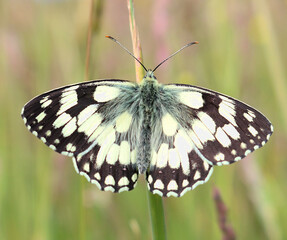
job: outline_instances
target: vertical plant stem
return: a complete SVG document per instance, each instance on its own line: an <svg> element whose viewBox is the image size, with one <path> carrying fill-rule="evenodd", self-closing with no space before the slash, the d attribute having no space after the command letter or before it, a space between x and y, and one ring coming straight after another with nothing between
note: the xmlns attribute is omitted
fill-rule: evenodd
<svg viewBox="0 0 287 240"><path fill-rule="evenodd" d="M86 54L85 71L85 80L86 82L89 78L89 72L90 58L91 46L92 32L93 16L93 12L94 0L90 0L90 7L89 24L88 30L87 43Z"/></svg>
<svg viewBox="0 0 287 240"><path fill-rule="evenodd" d="M215 203L218 216L218 224L221 230L223 236L222 239L225 240L235 240L236 238L235 232L234 231L232 227L227 221L227 208L221 196L219 189L215 187L213 187L213 198Z"/></svg>
<svg viewBox="0 0 287 240"><path fill-rule="evenodd" d="M134 7L133 0L127 0L127 3L129 14L130 29L133 46L133 52L136 58L142 62L143 62L142 51L140 42L139 35L136 24L135 20L134 11ZM140 83L144 76L144 70L140 64L136 61L135 60L136 79L137 83Z"/></svg>
<svg viewBox="0 0 287 240"><path fill-rule="evenodd" d="M89 80L90 71L89 66L90 66L91 52L92 45L93 35L98 32L100 25L101 21L102 12L104 1L100 1L90 0L90 4L89 23L88 29L87 44L86 53L85 72L85 81Z"/></svg>
<svg viewBox="0 0 287 240"><path fill-rule="evenodd" d="M164 212L163 202L161 197L157 195L153 194L149 191L147 190L148 199L149 205L149 213L151 221L152 227L152 232L153 240L163 240L167 239L166 236L166 230Z"/></svg>
<svg viewBox="0 0 287 240"><path fill-rule="evenodd" d="M166 230L164 214L163 202L161 197L153 194L147 190L148 199L148 203L151 223L153 240L162 240L166 239ZM135 20L135 16L134 5L132 0L127 0L127 3L129 14L130 30L132 39L133 47L133 52L136 58L143 62L142 58L142 54L140 41L138 32ZM144 75L144 70L140 64L136 62L136 78L138 83L143 79Z"/></svg>

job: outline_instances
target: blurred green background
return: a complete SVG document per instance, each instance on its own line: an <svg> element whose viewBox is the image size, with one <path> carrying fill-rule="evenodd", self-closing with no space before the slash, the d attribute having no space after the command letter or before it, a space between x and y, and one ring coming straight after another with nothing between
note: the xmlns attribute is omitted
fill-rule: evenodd
<svg viewBox="0 0 287 240"><path fill-rule="evenodd" d="M236 164L216 168L209 182L188 193L183 197L164 199L168 239L221 239L222 235L218 225L216 208L212 195L214 185L218 188L228 209L228 223L233 227L238 239L287 239L286 183L287 179L287 109L286 67L287 59L287 1L247 0L240 1L162 0L135 1L135 13L142 45L145 64L149 69L188 42L197 40L201 43L185 50L162 66L155 74L161 83L184 83L202 86L236 97L263 112L273 124L275 131L267 145ZM26 129L20 116L21 109L25 103L33 97L48 90L68 84L84 81L86 77L85 68L87 39L91 1L30 0L20 1L0 1L1 17L0 27L1 55L0 93L0 239L31 239L35 240L58 239L151 239L151 233L145 181L142 177L134 191L117 194L102 192L75 173L71 159L62 156L49 149ZM108 34L114 36L127 47L132 50L126 1L94 1L93 39L90 52L89 79L108 78L120 78L135 81L134 60L114 43L103 37Z"/></svg>

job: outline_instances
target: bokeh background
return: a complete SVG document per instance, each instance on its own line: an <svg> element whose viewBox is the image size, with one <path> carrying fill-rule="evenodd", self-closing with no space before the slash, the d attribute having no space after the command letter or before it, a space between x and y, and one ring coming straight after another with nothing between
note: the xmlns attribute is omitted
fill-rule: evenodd
<svg viewBox="0 0 287 240"><path fill-rule="evenodd" d="M117 194L102 192L75 173L71 159L62 156L49 149L26 129L20 116L21 108L31 98L50 89L90 79L107 78L120 78L135 81L134 60L114 43L103 36L109 34L121 41L128 48L132 50L126 1L94 1L94 22L88 75L86 70L87 39L91 1L62 0L40 0L10 1L0 0L1 13L0 32L1 49L0 55L0 239L33 239L37 240L56 239L151 239L151 233L145 181L142 177L134 191ZM273 124L275 131L268 144L238 163L216 168L209 182L188 193L183 197L164 199L168 239L221 239L222 235L217 220L217 212L212 194L213 186L218 188L228 209L228 222L233 228L238 239L287 239L287 210L286 206L287 158L286 150L287 138L287 87L286 71L287 55L287 1L271 0L221 0L182 0L178 1L164 0L135 1L135 14L143 50L144 63L149 69L188 42L197 40L201 43L185 50L158 69L156 75L161 83L182 83L198 85L236 97L263 112Z"/></svg>

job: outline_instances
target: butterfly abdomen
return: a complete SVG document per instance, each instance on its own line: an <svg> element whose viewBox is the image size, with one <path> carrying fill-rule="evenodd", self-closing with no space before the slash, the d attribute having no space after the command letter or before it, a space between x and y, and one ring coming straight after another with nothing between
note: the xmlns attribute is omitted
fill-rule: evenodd
<svg viewBox="0 0 287 240"><path fill-rule="evenodd" d="M152 119L154 119L154 115L155 103L158 97L158 85L157 80L153 77L152 73L149 77L148 73L147 75L143 80L143 82L140 87L140 104L139 108L140 118L140 133L138 145L137 164L139 173L144 173L150 165L151 153L151 136L152 132L151 127Z"/></svg>

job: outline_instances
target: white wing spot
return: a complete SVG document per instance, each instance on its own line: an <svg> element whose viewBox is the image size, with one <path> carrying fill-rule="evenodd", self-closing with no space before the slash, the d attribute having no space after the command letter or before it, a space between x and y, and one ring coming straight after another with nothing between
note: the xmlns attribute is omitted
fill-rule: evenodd
<svg viewBox="0 0 287 240"><path fill-rule="evenodd" d="M52 130L47 130L45 135L48 137L50 137L52 132L50 131Z"/></svg>
<svg viewBox="0 0 287 240"><path fill-rule="evenodd" d="M249 113L244 113L243 116L250 122L254 121L253 120L253 117L248 114Z"/></svg>
<svg viewBox="0 0 287 240"><path fill-rule="evenodd" d="M248 110L248 114L253 118L255 118L256 117L254 112L250 110Z"/></svg>
<svg viewBox="0 0 287 240"><path fill-rule="evenodd" d="M178 125L177 121L169 114L167 112L162 118L162 125L164 134L168 136L173 136L176 132Z"/></svg>
<svg viewBox="0 0 287 240"><path fill-rule="evenodd" d="M192 148L192 143L190 139L186 133L181 129L180 129L176 135L174 141L174 146L178 149L184 149L187 153L191 152Z"/></svg>
<svg viewBox="0 0 287 240"><path fill-rule="evenodd" d="M39 138L45 143L46 143L46 139L43 137Z"/></svg>
<svg viewBox="0 0 287 240"><path fill-rule="evenodd" d="M98 135L95 134L95 131L101 123L102 122L102 118L100 114L95 113L91 116L79 126L78 131L79 132L83 132L86 136L90 136L89 141L90 142L95 140ZM79 125L79 122L78 123Z"/></svg>
<svg viewBox="0 0 287 240"><path fill-rule="evenodd" d="M235 158L234 161L238 161L242 159L242 158L238 156L238 157Z"/></svg>
<svg viewBox="0 0 287 240"><path fill-rule="evenodd" d="M247 147L246 143L242 142L240 145L241 149L246 149Z"/></svg>
<svg viewBox="0 0 287 240"><path fill-rule="evenodd" d="M167 190L170 190L168 191L173 190L177 190L178 188L178 186L175 180L171 180L168 185L167 188Z"/></svg>
<svg viewBox="0 0 287 240"><path fill-rule="evenodd" d="M96 163L97 167L100 168L100 167L103 163L108 152L112 144L114 143L115 139L115 131L114 129L107 135L105 135L105 139L103 143L102 142L101 147L99 151L97 156Z"/></svg>
<svg viewBox="0 0 287 240"><path fill-rule="evenodd" d="M237 152L234 148L231 152L231 154L235 156L236 154L237 156Z"/></svg>
<svg viewBox="0 0 287 240"><path fill-rule="evenodd" d="M115 190L112 186L108 186L104 188L104 191L108 191L115 192Z"/></svg>
<svg viewBox="0 0 287 240"><path fill-rule="evenodd" d="M188 132L190 139L191 137L192 144L195 144L198 149L203 149L203 146L201 142L194 132L191 130Z"/></svg>
<svg viewBox="0 0 287 240"><path fill-rule="evenodd" d="M57 148L53 145L49 145L50 148L55 151L56 149Z"/></svg>
<svg viewBox="0 0 287 240"><path fill-rule="evenodd" d="M164 185L162 181L159 179L157 179L154 184L154 188L160 189L164 189Z"/></svg>
<svg viewBox="0 0 287 240"><path fill-rule="evenodd" d="M219 142L220 142L223 147L229 147L231 145L231 141L224 131L223 131L221 127L218 127L216 132L215 136Z"/></svg>
<svg viewBox="0 0 287 240"><path fill-rule="evenodd" d="M167 165L168 157L168 144L164 143L160 145L160 147L158 152L156 165L158 168L162 168L166 166Z"/></svg>
<svg viewBox="0 0 287 240"><path fill-rule="evenodd" d="M248 128L249 132L255 137L258 133L258 132L255 128L250 125Z"/></svg>
<svg viewBox="0 0 287 240"><path fill-rule="evenodd" d="M76 146L71 143L70 143L66 145L66 150L72 152L76 151Z"/></svg>
<svg viewBox="0 0 287 240"><path fill-rule="evenodd" d="M203 165L205 170L207 171L208 170L210 165L207 163L209 162L203 161Z"/></svg>
<svg viewBox="0 0 287 240"><path fill-rule="evenodd" d="M126 141L122 141L120 145L119 160L120 164L125 165L131 164L130 163L130 146L128 142Z"/></svg>
<svg viewBox="0 0 287 240"><path fill-rule="evenodd" d="M245 152L245 156L247 156L250 152L251 154L251 150L246 150Z"/></svg>
<svg viewBox="0 0 287 240"><path fill-rule="evenodd" d="M118 159L119 155L120 148L119 145L114 143L110 148L108 153L107 156L106 160L108 164L114 165Z"/></svg>
<svg viewBox="0 0 287 240"><path fill-rule="evenodd" d="M155 166L157 159L157 154L154 149L153 151L152 149L151 156L151 160L150 164L151 166Z"/></svg>
<svg viewBox="0 0 287 240"><path fill-rule="evenodd" d="M168 192L167 195L167 197L173 196L174 197L178 197L178 194L175 192Z"/></svg>
<svg viewBox="0 0 287 240"><path fill-rule="evenodd" d="M52 102L52 100L50 99L46 101L44 103L44 100L42 104L41 104L41 108L47 108ZM41 101L39 102L41 103ZM43 100L43 99L42 98L42 100Z"/></svg>
<svg viewBox="0 0 287 240"><path fill-rule="evenodd" d="M87 172L91 171L90 170L90 165L87 161L83 166L83 170Z"/></svg>
<svg viewBox="0 0 287 240"><path fill-rule="evenodd" d="M268 141L271 135L269 133L266 137L266 138Z"/></svg>
<svg viewBox="0 0 287 240"><path fill-rule="evenodd" d="M180 159L178 153L176 149L169 149L169 153L168 162L170 167L176 169L178 169L180 166Z"/></svg>
<svg viewBox="0 0 287 240"><path fill-rule="evenodd" d="M94 99L98 102L106 102L116 98L119 95L120 91L119 89L111 86L98 86L95 91L93 95Z"/></svg>
<svg viewBox="0 0 287 240"><path fill-rule="evenodd" d="M201 121L209 130L212 134L214 134L216 129L216 125L214 121L207 113L203 112L199 112L197 116L198 116L198 117Z"/></svg>
<svg viewBox="0 0 287 240"><path fill-rule="evenodd" d="M136 163L136 149L134 149L131 153L131 163L134 164Z"/></svg>
<svg viewBox="0 0 287 240"><path fill-rule="evenodd" d="M189 141L188 137L183 130L178 130L180 131L176 134L174 142L174 146L175 146L178 152L180 158L182 169L184 174L187 175L190 173L190 168L189 164L188 153L191 151L192 147L190 140Z"/></svg>
<svg viewBox="0 0 287 240"><path fill-rule="evenodd" d="M220 152L214 156L214 159L217 161L223 161L225 159L225 155L222 153Z"/></svg>
<svg viewBox="0 0 287 240"><path fill-rule="evenodd" d="M87 180L88 181L90 182L90 178L89 175L85 172L79 172L80 175L85 177Z"/></svg>
<svg viewBox="0 0 287 240"><path fill-rule="evenodd" d="M239 133L234 126L230 123L229 124L225 124L222 128L232 139L236 140L240 139L240 135Z"/></svg>
<svg viewBox="0 0 287 240"><path fill-rule="evenodd" d="M77 124L80 126L81 125L88 119L97 111L98 107L96 104L93 104L88 106L79 113L78 118Z"/></svg>
<svg viewBox="0 0 287 240"><path fill-rule="evenodd" d="M56 115L59 115L63 113L74 106L77 105L78 101L77 92L75 91L65 91L67 92L63 92L61 96L60 103L62 104L59 110Z"/></svg>
<svg viewBox="0 0 287 240"><path fill-rule="evenodd" d="M44 119L46 115L46 114L44 111L40 113L36 118L36 119L38 123Z"/></svg>
<svg viewBox="0 0 287 240"><path fill-rule="evenodd" d="M132 178L131 178L133 182L136 182L138 176L135 172L132 176Z"/></svg>
<svg viewBox="0 0 287 240"><path fill-rule="evenodd" d="M98 172L94 174L94 176L97 180L101 180L101 176L100 176L99 172Z"/></svg>
<svg viewBox="0 0 287 240"><path fill-rule="evenodd" d="M118 182L118 186L125 186L129 184L129 181L127 177L121 177L121 178Z"/></svg>
<svg viewBox="0 0 287 240"><path fill-rule="evenodd" d="M122 133L127 132L130 126L132 119L132 115L127 111L123 113L117 118L116 123L116 130L120 133Z"/></svg>
<svg viewBox="0 0 287 240"><path fill-rule="evenodd" d="M105 184L108 185L115 185L115 181L113 176L112 175L108 175L105 179Z"/></svg>
<svg viewBox="0 0 287 240"><path fill-rule="evenodd" d="M184 179L182 183L182 187L186 187L189 183L190 182L186 179Z"/></svg>
<svg viewBox="0 0 287 240"><path fill-rule="evenodd" d="M76 117L73 118L73 119L68 122L62 130L62 133L63 137L67 137L71 135L77 128L76 121Z"/></svg>
<svg viewBox="0 0 287 240"><path fill-rule="evenodd" d="M218 110L221 116L222 116L230 122L235 126L237 126L234 116L236 115L236 113L234 108L234 104L229 102L223 101L219 104L219 108Z"/></svg>
<svg viewBox="0 0 287 240"><path fill-rule="evenodd" d="M41 104L47 101L48 100L48 96L43 97L40 101L39 100L40 104Z"/></svg>
<svg viewBox="0 0 287 240"><path fill-rule="evenodd" d="M201 176L200 172L198 171L197 170L194 176L194 180L196 180L200 178Z"/></svg>
<svg viewBox="0 0 287 240"><path fill-rule="evenodd" d="M102 188L100 184L98 181L93 179L92 181L91 179L91 183L96 185L99 189L103 189Z"/></svg>
<svg viewBox="0 0 287 240"><path fill-rule="evenodd" d="M201 142L203 144L204 144L208 141L212 141L216 139L214 137L211 133L206 127L200 120L194 120L192 123L192 127L194 132Z"/></svg>
<svg viewBox="0 0 287 240"><path fill-rule="evenodd" d="M203 101L202 94L200 92L192 91L193 92L185 91L187 92L182 92L179 94L179 98L180 102L192 108L197 109L201 108L204 104L204 99Z"/></svg>
<svg viewBox="0 0 287 240"><path fill-rule="evenodd" d="M156 189L154 191L153 189L153 194L157 194L162 197L163 195L163 194L160 190ZM149 188L149 185L148 186Z"/></svg>
<svg viewBox="0 0 287 240"><path fill-rule="evenodd" d="M65 113L63 113L52 123L54 124L52 124L54 128L59 128L66 124L68 123L66 122L69 122L72 118L69 114Z"/></svg>
<svg viewBox="0 0 287 240"><path fill-rule="evenodd" d="M117 191L120 193L124 191L128 191L130 189L126 186L121 188Z"/></svg>

